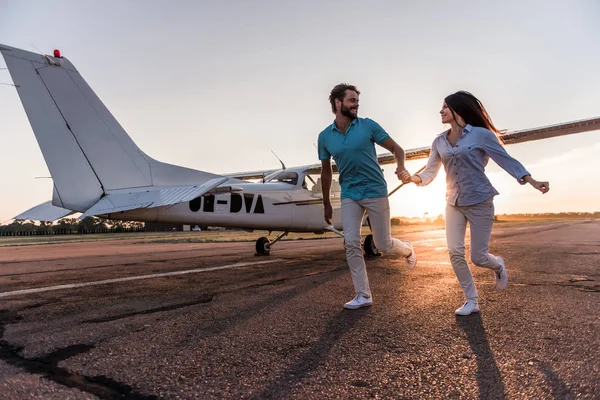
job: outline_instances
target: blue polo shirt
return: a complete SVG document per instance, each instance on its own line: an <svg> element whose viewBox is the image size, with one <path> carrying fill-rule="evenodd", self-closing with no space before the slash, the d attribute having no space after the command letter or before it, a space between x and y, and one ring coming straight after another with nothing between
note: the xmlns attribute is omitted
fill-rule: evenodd
<svg viewBox="0 0 600 400"><path fill-rule="evenodd" d="M336 127L335 121L321 132L318 139L318 149L319 159L323 161L333 158L338 168L340 177L339 181L342 190L341 195L342 199L348 198L356 201L371 198L388 197L387 184L377 158L375 143L380 144L386 139L390 137L379 124L369 118L356 118L350 125L345 135Z"/></svg>

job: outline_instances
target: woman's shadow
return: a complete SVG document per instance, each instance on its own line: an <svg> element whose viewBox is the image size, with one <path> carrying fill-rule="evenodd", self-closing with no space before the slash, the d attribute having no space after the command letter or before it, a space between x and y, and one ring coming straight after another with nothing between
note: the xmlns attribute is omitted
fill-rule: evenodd
<svg viewBox="0 0 600 400"><path fill-rule="evenodd" d="M486 334L482 319L479 313L475 313L468 316L456 316L457 324L466 334L468 341L477 361L477 381L479 389L479 399L506 399L505 388L502 379L501 373L497 365Z"/></svg>

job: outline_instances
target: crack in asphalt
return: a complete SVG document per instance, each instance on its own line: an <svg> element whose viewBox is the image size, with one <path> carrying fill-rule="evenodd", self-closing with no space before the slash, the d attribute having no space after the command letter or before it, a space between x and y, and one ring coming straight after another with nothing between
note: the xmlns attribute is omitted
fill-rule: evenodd
<svg viewBox="0 0 600 400"><path fill-rule="evenodd" d="M64 386L74 388L94 395L102 399L112 400L121 399L129 399L142 400L159 399L153 395L149 396L137 392L130 386L103 376L89 376L73 373L64 368L58 366L59 362L80 354L84 354L96 346L89 344L77 344L58 349L44 357L28 358L22 356L23 348L10 344L7 340L2 340L6 324L19 322L23 318L18 313L7 310L0 310L0 359L8 364L32 374L40 375L44 378Z"/></svg>

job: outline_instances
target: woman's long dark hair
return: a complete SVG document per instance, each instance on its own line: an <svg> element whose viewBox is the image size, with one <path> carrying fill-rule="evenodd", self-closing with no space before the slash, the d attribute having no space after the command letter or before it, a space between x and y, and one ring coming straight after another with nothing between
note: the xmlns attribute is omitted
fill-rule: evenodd
<svg viewBox="0 0 600 400"><path fill-rule="evenodd" d="M459 91L446 97L445 102L450 109L455 119L457 114L468 124L473 126L485 128L497 134L501 133L494 125L489 115L480 101L470 93L465 91Z"/></svg>

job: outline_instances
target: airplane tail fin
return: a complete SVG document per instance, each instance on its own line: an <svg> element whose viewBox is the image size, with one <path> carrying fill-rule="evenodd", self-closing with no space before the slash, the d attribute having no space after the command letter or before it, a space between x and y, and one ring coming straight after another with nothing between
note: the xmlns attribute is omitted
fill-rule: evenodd
<svg viewBox="0 0 600 400"><path fill-rule="evenodd" d="M4 58L54 182L53 205L78 212L87 210L109 191L120 189L200 184L221 176L160 162L150 157L140 150L67 58L38 54L1 45L0 50Z"/></svg>

